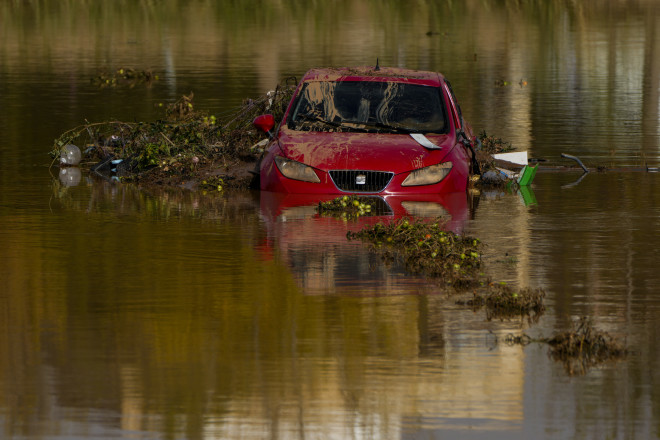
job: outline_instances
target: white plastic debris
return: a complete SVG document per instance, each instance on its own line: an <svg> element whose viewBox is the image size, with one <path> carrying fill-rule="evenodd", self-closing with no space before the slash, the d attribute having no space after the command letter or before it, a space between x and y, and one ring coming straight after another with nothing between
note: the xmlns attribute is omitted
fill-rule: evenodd
<svg viewBox="0 0 660 440"><path fill-rule="evenodd" d="M424 134L418 133L411 133L410 136L417 142L424 147L431 150L436 149L440 149L442 148L436 145L427 138Z"/></svg>
<svg viewBox="0 0 660 440"><path fill-rule="evenodd" d="M76 186L80 183L81 179L81 172L79 168L73 167L66 167L60 169L59 175L59 179L62 184L66 187L71 187Z"/></svg>
<svg viewBox="0 0 660 440"><path fill-rule="evenodd" d="M82 156L80 149L76 145L68 144L61 148L60 157L60 164L66 166L75 166L79 164L81 160Z"/></svg>
<svg viewBox="0 0 660 440"><path fill-rule="evenodd" d="M522 152L502 153L497 154L493 154L493 158L524 166L528 164L528 155L526 150Z"/></svg>

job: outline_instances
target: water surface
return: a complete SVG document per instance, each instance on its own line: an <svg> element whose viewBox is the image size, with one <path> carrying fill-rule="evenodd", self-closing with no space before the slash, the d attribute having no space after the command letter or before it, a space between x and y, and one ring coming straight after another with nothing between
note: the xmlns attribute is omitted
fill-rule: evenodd
<svg viewBox="0 0 660 440"><path fill-rule="evenodd" d="M532 186L534 204L514 192L493 191L436 204L432 213L444 213L449 229L479 237L486 243L486 271L495 280L545 290L547 311L540 319L487 320L485 313L460 307L443 286L407 272L400 264L387 266L365 246L344 237L361 224L316 216L313 205L257 193L204 194L175 189L148 192L81 174L79 184L65 187L47 154L59 133L90 120L154 120L163 114L158 106L193 91L197 108L222 116L291 75L299 78L310 67L374 64L438 70L449 78L470 123L551 164L568 164L559 153L578 155L587 165L623 168L659 165L659 9L654 1L576 2L400 2L396 1L252 2L62 2L44 1L0 3L0 258L0 431L3 437L20 439L155 438L649 438L657 436L660 401L658 353L660 209L657 174L643 172L567 173L539 172ZM566 330L580 316L590 316L597 327L624 341L633 353L626 361L609 363L574 377L549 357L545 345L510 346L503 342L509 333L542 337ZM151 69L160 79L149 84L100 88L90 80L100 71L121 68Z"/></svg>

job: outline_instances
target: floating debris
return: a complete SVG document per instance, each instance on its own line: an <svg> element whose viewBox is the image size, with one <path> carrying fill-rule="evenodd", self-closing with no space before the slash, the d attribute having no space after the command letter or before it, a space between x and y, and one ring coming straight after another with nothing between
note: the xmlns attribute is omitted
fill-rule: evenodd
<svg viewBox="0 0 660 440"><path fill-rule="evenodd" d="M500 138L490 136L484 131L479 133L478 138L480 145L476 151L476 158L480 169L483 175L490 170L497 172L494 156L492 155L514 151L514 149L511 143L505 141Z"/></svg>
<svg viewBox="0 0 660 440"><path fill-rule="evenodd" d="M215 191L222 192L225 184L224 179L218 176L211 176L200 182L199 189L206 191Z"/></svg>
<svg viewBox="0 0 660 440"><path fill-rule="evenodd" d="M519 316L529 316L532 320L536 320L542 315L545 310L544 300L545 296L545 292L541 289L534 289L526 288L518 290L513 289L505 283L493 283L491 282L486 284L481 291L475 291L472 298L468 300L458 300L456 304L469 306L475 309L485 307L487 311L487 319L498 319L511 318Z"/></svg>
<svg viewBox="0 0 660 440"><path fill-rule="evenodd" d="M511 144L493 136L488 136L483 130L479 135L480 147L476 152L476 158L482 173L471 180L472 189L483 187L507 187L507 189L516 188L522 189L530 185L536 174L539 164L530 166L526 151L515 152ZM524 193L530 193L530 189Z"/></svg>
<svg viewBox="0 0 660 440"><path fill-rule="evenodd" d="M591 368L608 361L620 360L626 357L629 353L625 346L605 332L595 329L590 318L582 317L573 324L573 330L560 333L550 338L534 339L525 334L518 336L511 334L507 335L505 342L510 345L527 345L531 343L547 343L550 347L549 356L555 360L563 363L569 375L584 375Z"/></svg>
<svg viewBox="0 0 660 440"><path fill-rule="evenodd" d="M501 79L499 79L494 81L494 85L497 87L505 87L513 84L513 83L507 80ZM517 83L521 88L526 86L528 85L528 81L527 81L522 78Z"/></svg>
<svg viewBox="0 0 660 440"><path fill-rule="evenodd" d="M522 289L516 292L505 283L495 283L488 281L480 270L482 266L481 251L483 245L479 239L467 236L461 236L443 229L445 220L441 218L430 221L419 219L412 221L406 217L386 224L380 222L356 232L348 231L347 239L358 239L372 244L375 250L380 251L385 262L389 262L397 258L402 259L408 271L440 279L458 291L472 288L476 289L471 300L456 302L475 308L486 307L488 319L528 316L536 320L545 311L543 300L546 293L541 289ZM326 210L333 212L353 212L360 204L358 197L345 196L318 205L319 212Z"/></svg>
<svg viewBox="0 0 660 440"><path fill-rule="evenodd" d="M550 356L554 359L563 363L569 375L581 375L586 373L588 369L607 361L621 359L627 356L628 352L624 345L617 341L607 333L594 328L591 319L583 317L573 324L574 330L561 333L543 341L550 345Z"/></svg>
<svg viewBox="0 0 660 440"><path fill-rule="evenodd" d="M76 166L80 163L82 156L80 148L75 145L71 144L67 144L62 147L60 154L60 166Z"/></svg>
<svg viewBox="0 0 660 440"><path fill-rule="evenodd" d="M355 219L361 216L372 215L372 209L376 208L376 201L372 198L354 195L343 195L345 196L324 202L319 202L317 210L320 215L326 215L348 219Z"/></svg>
<svg viewBox="0 0 660 440"><path fill-rule="evenodd" d="M160 76L153 74L152 70L139 70L121 67L113 71L102 70L95 76L91 78L91 82L100 88L104 88L120 86L127 86L132 88L139 84L143 84L150 86L153 82L158 80Z"/></svg>
<svg viewBox="0 0 660 440"><path fill-rule="evenodd" d="M477 238L462 236L443 230L444 220L439 218L434 221L411 220L407 218L403 218L388 224L380 223L372 226L368 226L357 232L347 232L347 239L359 239L372 244L374 248L383 251L383 259L387 261L397 257L401 257L409 271L443 279L447 283L458 289L463 289L474 285L478 278L478 269L481 265L481 243Z"/></svg>
<svg viewBox="0 0 660 440"><path fill-rule="evenodd" d="M524 345L522 346L528 345L533 342L534 342L534 340L526 334L521 334L523 335L516 336L511 333L509 333L506 337L504 342L508 345Z"/></svg>
<svg viewBox="0 0 660 440"><path fill-rule="evenodd" d="M561 153L561 157L563 158L567 158L573 160L583 169L584 173L589 173L589 169L582 163L580 159L575 156L563 153Z"/></svg>
<svg viewBox="0 0 660 440"><path fill-rule="evenodd" d="M193 102L194 94L184 95L174 103L160 106L165 108L165 118L151 123L114 121L91 123L79 126L65 132L55 141L51 154L56 160L62 157L61 148L68 144L75 143L86 146L83 156L92 171L103 176L144 184L188 186L190 181L196 182L217 174L232 175L224 180L225 186L248 187L254 178L250 172L261 153L252 146L262 140L262 134L253 129L252 120L258 115L268 112L274 115L276 121L281 118L293 92L293 88L286 79L281 86L257 99L246 100L237 110L223 118L196 110ZM111 161L123 160L118 166Z"/></svg>
<svg viewBox="0 0 660 440"><path fill-rule="evenodd" d="M478 137L481 143L481 150L491 155L495 154L502 153L510 152L515 150L511 143L505 141L500 138L493 136L488 135L485 131L479 133Z"/></svg>
<svg viewBox="0 0 660 440"><path fill-rule="evenodd" d="M168 104L165 109L165 113L168 120L179 121L195 117L193 99L195 94L191 91L188 95L184 95L174 103ZM216 118L212 115L210 116L202 115L202 122L211 125L215 125Z"/></svg>
<svg viewBox="0 0 660 440"><path fill-rule="evenodd" d="M59 174L59 180L64 187L70 187L77 186L80 182L82 177L80 169L76 167L61 167Z"/></svg>

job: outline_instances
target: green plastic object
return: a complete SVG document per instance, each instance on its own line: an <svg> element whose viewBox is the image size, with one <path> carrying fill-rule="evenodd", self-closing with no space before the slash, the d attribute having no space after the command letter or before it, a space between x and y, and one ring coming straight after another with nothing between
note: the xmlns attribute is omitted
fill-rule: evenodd
<svg viewBox="0 0 660 440"><path fill-rule="evenodd" d="M525 185L527 186L520 186L519 189L519 193L522 198L524 205L527 206L537 205L537 201L533 191L530 186Z"/></svg>
<svg viewBox="0 0 660 440"><path fill-rule="evenodd" d="M533 180L535 176L538 166L538 164L533 167L528 166L524 166L519 174L518 183L521 186L526 186L530 184Z"/></svg>

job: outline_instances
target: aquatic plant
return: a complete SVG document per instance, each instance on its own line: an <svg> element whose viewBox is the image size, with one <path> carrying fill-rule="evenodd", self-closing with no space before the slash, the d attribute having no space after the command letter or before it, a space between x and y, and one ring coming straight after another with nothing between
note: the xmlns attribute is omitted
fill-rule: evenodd
<svg viewBox="0 0 660 440"><path fill-rule="evenodd" d="M477 308L485 307L487 311L487 319L497 319L510 318L518 316L529 316L535 320L545 311L545 307L544 303L545 293L542 289L532 289L528 288L518 289L514 289L502 282L498 283L488 282L480 290L473 292L473 297L468 300L458 300L457 304L469 306L476 309Z"/></svg>
<svg viewBox="0 0 660 440"><path fill-rule="evenodd" d="M376 203L374 199L369 197L354 195L343 195L345 196L324 202L319 202L317 210L320 215L339 217L347 219L353 219L361 217L359 216L371 215Z"/></svg>
<svg viewBox="0 0 660 440"><path fill-rule="evenodd" d="M104 88L120 86L125 86L132 88L140 84L145 84L148 88L155 81L159 80L159 76L155 74L150 70L138 70L131 68L121 67L113 71L108 71L107 69L99 70L97 74L91 78L91 83L100 88Z"/></svg>
<svg viewBox="0 0 660 440"><path fill-rule="evenodd" d="M218 176L211 176L199 183L199 189L206 191L219 191L219 192L223 191L223 185L225 184L224 179Z"/></svg>
<svg viewBox="0 0 660 440"><path fill-rule="evenodd" d="M585 374L588 369L592 367L607 361L621 359L628 355L628 351L624 346L607 333L594 328L592 321L587 317L582 317L573 324L573 330L563 332L543 341L550 345L550 356L554 359L563 363L569 375L578 375Z"/></svg>
<svg viewBox="0 0 660 440"><path fill-rule="evenodd" d="M481 149L486 152L490 154L496 154L514 151L512 144L494 136L488 135L485 131L481 131L478 136L481 143Z"/></svg>
<svg viewBox="0 0 660 440"><path fill-rule="evenodd" d="M468 236L462 236L443 229L445 221L441 218L430 221L403 218L386 224L381 222L371 226L367 226L356 232L348 231L347 239L358 239L371 244L374 248L382 253L383 260L388 262L399 257L405 264L408 271L440 279L458 291L474 288L473 297L467 300L458 300L457 304L466 305L475 309L485 307L488 319L527 316L536 320L545 310L543 289L531 289L527 288L515 290L503 282L497 283L487 280L485 274L479 270L482 266L481 250L483 246L479 239ZM362 207L364 203L359 196L345 196L327 202L319 203L319 213L330 212L349 218L367 214Z"/></svg>
<svg viewBox="0 0 660 440"><path fill-rule="evenodd" d="M572 323L572 330L558 333L549 338L534 339L525 334L518 336L511 334L507 335L505 342L510 345L527 345L533 343L545 343L549 345L550 349L548 353L551 358L562 363L569 375L582 375L587 373L589 369L606 362L624 359L629 353L628 349L620 342L616 340L606 332L596 329L591 319L587 317L582 317Z"/></svg>
<svg viewBox="0 0 660 440"><path fill-rule="evenodd" d="M478 239L467 236L461 236L451 232L443 230L444 220L440 218L432 221L414 220L404 218L388 223L378 223L372 226L368 226L359 231L347 233L347 239L358 239L370 243L377 249L383 250L383 258L387 260L397 257L401 257L409 271L443 279L447 283L459 289L463 289L474 285L478 278L477 270L481 265L481 243Z"/></svg>

